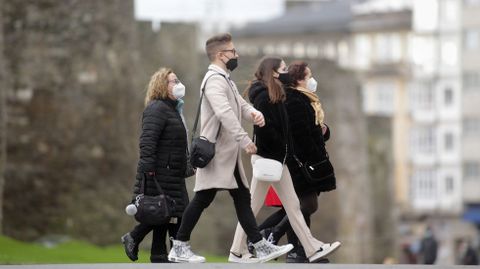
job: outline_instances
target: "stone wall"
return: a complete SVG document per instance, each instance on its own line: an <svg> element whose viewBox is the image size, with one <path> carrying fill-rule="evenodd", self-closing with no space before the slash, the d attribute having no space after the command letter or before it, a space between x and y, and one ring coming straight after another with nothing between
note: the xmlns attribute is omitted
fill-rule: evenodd
<svg viewBox="0 0 480 269"><path fill-rule="evenodd" d="M130 199L138 155L138 140L141 114L146 86L151 75L163 64L188 71L187 65L195 64L196 51L192 48L196 38L196 28L190 25L166 26L159 32L153 32L149 23L137 23L133 17L133 1L116 0L112 1L83 1L71 0L62 2L45 0L37 1L3 1L2 12L5 45L5 63L8 76L7 86L1 90L8 95L7 111L9 116L8 126L8 159L5 174L4 232L18 239L32 240L48 234L65 234L99 243L118 242L118 237L135 223L124 214L124 207ZM171 58L170 48L163 45L173 43L178 47L177 57ZM197 75L194 71L185 76L188 85Z"/></svg>
<svg viewBox="0 0 480 269"><path fill-rule="evenodd" d="M3 197L4 177L4 173L6 161L6 136L7 132L6 125L6 96L5 83L6 75L4 67L4 54L3 31L3 16L0 16L0 234L2 234L3 212ZM0 13L1 15L3 4L3 0L0 0Z"/></svg>
<svg viewBox="0 0 480 269"><path fill-rule="evenodd" d="M78 1L74 0L64 1L59 6L58 1L42 0L38 1L4 1L3 8L6 67L9 78L7 90L8 100L8 160L5 173L4 228L5 234L22 239L35 239L46 234L56 233L73 235L100 243L111 241L116 236L109 231L116 230L121 220L118 206L122 203L134 172L137 130L136 125L141 106L140 94L136 92L138 85L135 74L138 58L135 54L135 24L132 11L134 4L130 1Z"/></svg>
<svg viewBox="0 0 480 269"><path fill-rule="evenodd" d="M375 250L373 253L373 263L382 263L386 257L396 257L396 216L397 215L393 200L394 195L393 184L394 179L392 173L393 169L392 144L392 123L391 118L378 116L369 116L367 120L368 126L368 149L369 163L368 161L369 172L372 184L372 196L374 201L382 201L380 202L374 202L372 206L373 221L373 225L375 233L373 244Z"/></svg>

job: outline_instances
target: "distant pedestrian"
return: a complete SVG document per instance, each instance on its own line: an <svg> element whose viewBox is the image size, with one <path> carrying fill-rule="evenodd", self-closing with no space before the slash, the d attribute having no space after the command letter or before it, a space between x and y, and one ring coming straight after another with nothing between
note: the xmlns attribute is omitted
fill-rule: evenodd
<svg viewBox="0 0 480 269"><path fill-rule="evenodd" d="M425 231L424 235L420 243L419 256L419 262L422 264L434 264L437 258L438 247L438 243L434 235L432 227L428 226Z"/></svg>
<svg viewBox="0 0 480 269"><path fill-rule="evenodd" d="M479 265L479 261L477 252L475 250L472 245L470 241L465 239L466 240L463 240L460 246L460 264L463 265Z"/></svg>

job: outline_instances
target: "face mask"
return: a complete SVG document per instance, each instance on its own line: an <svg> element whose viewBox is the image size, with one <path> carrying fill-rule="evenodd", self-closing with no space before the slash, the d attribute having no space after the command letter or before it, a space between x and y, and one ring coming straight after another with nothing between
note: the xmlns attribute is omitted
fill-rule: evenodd
<svg viewBox="0 0 480 269"><path fill-rule="evenodd" d="M311 91L312 92L316 92L317 88L317 82L312 76L307 82L307 89Z"/></svg>
<svg viewBox="0 0 480 269"><path fill-rule="evenodd" d="M288 85L292 83L292 79L289 73L279 73L279 74L278 78L283 85Z"/></svg>
<svg viewBox="0 0 480 269"><path fill-rule="evenodd" d="M231 71L233 71L238 65L238 58L230 58L225 64L227 69Z"/></svg>
<svg viewBox="0 0 480 269"><path fill-rule="evenodd" d="M180 82L174 86L172 90L172 94L176 99L180 99L184 97L185 95L185 86Z"/></svg>

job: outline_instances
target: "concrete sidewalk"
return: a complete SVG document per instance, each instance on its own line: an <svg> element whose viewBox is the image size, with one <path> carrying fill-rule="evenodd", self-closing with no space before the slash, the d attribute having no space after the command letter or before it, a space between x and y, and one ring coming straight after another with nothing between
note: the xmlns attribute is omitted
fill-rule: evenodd
<svg viewBox="0 0 480 269"><path fill-rule="evenodd" d="M407 265L409 264L393 265L367 264L293 264L277 263L255 264L249 264L214 263L194 264L161 264L124 263L120 264L76 264L22 265L0 265L0 269L34 269L114 269L189 269L223 269L221 268L238 269L252 268L259 269L289 269L293 268L298 269L310 269L314 268L331 269L414 269L463 269L480 268L480 266L452 266L430 265Z"/></svg>

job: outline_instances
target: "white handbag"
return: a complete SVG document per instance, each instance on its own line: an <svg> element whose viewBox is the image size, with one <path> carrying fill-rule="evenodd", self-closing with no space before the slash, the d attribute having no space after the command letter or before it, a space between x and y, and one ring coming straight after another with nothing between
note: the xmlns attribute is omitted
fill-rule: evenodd
<svg viewBox="0 0 480 269"><path fill-rule="evenodd" d="M280 162L273 159L263 158L258 158L253 164L253 177L257 179L258 180L270 182L275 182L280 181L282 173L283 168L283 164Z"/></svg>

